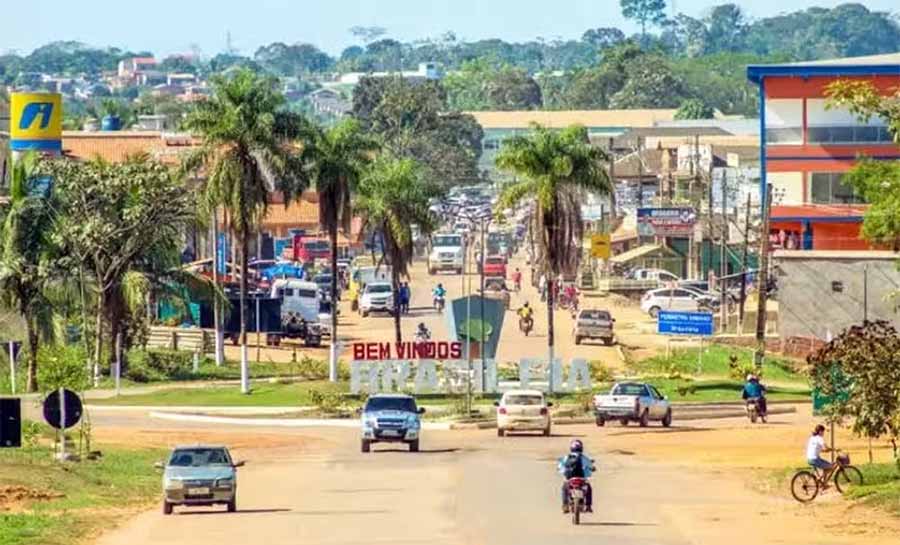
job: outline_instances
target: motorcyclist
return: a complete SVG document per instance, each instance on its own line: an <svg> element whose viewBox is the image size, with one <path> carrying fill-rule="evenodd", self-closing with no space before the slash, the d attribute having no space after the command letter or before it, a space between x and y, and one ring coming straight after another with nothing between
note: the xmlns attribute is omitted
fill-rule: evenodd
<svg viewBox="0 0 900 545"><path fill-rule="evenodd" d="M419 323L415 334L415 338L417 342L426 342L430 340L431 336L430 332L424 323Z"/></svg>
<svg viewBox="0 0 900 545"><path fill-rule="evenodd" d="M742 393L742 399L746 401L755 399L761 416L767 416L767 405L765 395L767 390L764 385L760 383L759 378L753 373L747 375L746 380Z"/></svg>
<svg viewBox="0 0 900 545"><path fill-rule="evenodd" d="M594 460L585 454L583 444L580 440L574 439L570 444L570 453L558 459L558 471L566 479L562 485L561 493L563 512L568 514L569 510L569 491L568 480L572 478L580 478L585 479L585 512L592 513L592 488L590 484L587 480L595 470Z"/></svg>
<svg viewBox="0 0 900 545"><path fill-rule="evenodd" d="M446 291L444 287L443 288L442 283L438 283L436 287L433 290L433 296L435 299L440 298L444 298L446 295Z"/></svg>
<svg viewBox="0 0 900 545"><path fill-rule="evenodd" d="M530 307L528 302L526 301L523 305L517 312L517 313L521 320L532 320L533 311L532 307Z"/></svg>

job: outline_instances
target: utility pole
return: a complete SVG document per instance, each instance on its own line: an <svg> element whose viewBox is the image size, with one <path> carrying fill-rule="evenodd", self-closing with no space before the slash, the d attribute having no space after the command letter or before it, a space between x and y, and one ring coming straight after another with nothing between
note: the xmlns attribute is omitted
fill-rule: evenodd
<svg viewBox="0 0 900 545"><path fill-rule="evenodd" d="M740 334L743 332L743 324L745 311L746 291L748 260L749 232L751 196L748 192L745 212L744 237L742 252L742 268L740 292L739 323Z"/></svg>
<svg viewBox="0 0 900 545"><path fill-rule="evenodd" d="M694 190L700 186L699 151L699 135L694 135L693 151L691 155L691 179L692 179L689 198L691 202L694 202ZM694 236L695 251L694 255L697 261L696 267L698 272L697 278L702 280L707 271L704 271L702 255L703 235L701 230L701 236L698 242ZM697 215L699 220L701 199L698 199Z"/></svg>
<svg viewBox="0 0 900 545"><path fill-rule="evenodd" d="M480 287L480 318L481 322L480 341L480 356L482 373L484 369L484 346L485 328L484 321L485 305L484 301L485 297L485 275L484 273L485 259L487 252L485 237L485 233L488 223L486 219L482 217L481 226L481 244L482 250L481 254ZM482 386L484 383L484 377L482 377Z"/></svg>
<svg viewBox="0 0 900 545"><path fill-rule="evenodd" d="M643 207L643 160L642 156L643 142L643 137L638 136L637 143L638 176L638 208Z"/></svg>
<svg viewBox="0 0 900 545"><path fill-rule="evenodd" d="M763 206L763 216L762 229L760 235L760 245L759 268L757 276L758 294L756 337L757 347L754 358L755 365L761 368L765 353L765 339L767 312L767 297L769 254L769 233L772 195L772 186L767 183Z"/></svg>
<svg viewBox="0 0 900 545"><path fill-rule="evenodd" d="M723 171L722 184L722 224L720 234L720 270L719 279L721 293L720 294L720 320L722 332L727 332L727 320L728 314L727 310L726 283L725 279L728 274L727 259L727 246L729 231L727 212L727 177Z"/></svg>

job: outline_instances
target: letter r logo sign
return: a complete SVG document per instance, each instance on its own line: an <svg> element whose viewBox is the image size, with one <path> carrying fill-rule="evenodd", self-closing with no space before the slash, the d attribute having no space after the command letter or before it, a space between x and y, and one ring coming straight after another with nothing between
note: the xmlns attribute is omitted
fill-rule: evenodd
<svg viewBox="0 0 900 545"><path fill-rule="evenodd" d="M49 102L34 102L26 105L23 112L19 125L19 130L30 130L39 116L40 122L39 128L44 131L49 126L53 109L53 104Z"/></svg>

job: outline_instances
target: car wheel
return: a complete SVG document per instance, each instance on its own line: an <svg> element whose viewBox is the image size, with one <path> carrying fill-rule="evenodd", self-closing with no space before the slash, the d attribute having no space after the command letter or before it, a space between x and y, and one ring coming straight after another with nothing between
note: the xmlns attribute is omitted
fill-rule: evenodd
<svg viewBox="0 0 900 545"><path fill-rule="evenodd" d="M419 440L418 439L411 441L409 444L409 451L412 452L419 452Z"/></svg>
<svg viewBox="0 0 900 545"><path fill-rule="evenodd" d="M544 435L542 436L549 437L551 434L551 428L549 425L548 427L544 429L542 433Z"/></svg>
<svg viewBox="0 0 900 545"><path fill-rule="evenodd" d="M232 513L236 511L236 496L234 496L231 501L230 500L227 504L227 512L228 512Z"/></svg>
<svg viewBox="0 0 900 545"><path fill-rule="evenodd" d="M612 337L607 337L609 338L604 338L603 341L606 346L612 346L614 343L614 338Z"/></svg>
<svg viewBox="0 0 900 545"><path fill-rule="evenodd" d="M650 317L655 318L657 318L660 310L660 308L654 306L649 309L649 313Z"/></svg>
<svg viewBox="0 0 900 545"><path fill-rule="evenodd" d="M499 428L498 427L497 432L498 437L504 437L505 433L505 430L501 428Z"/></svg>
<svg viewBox="0 0 900 545"><path fill-rule="evenodd" d="M599 427L604 427L606 422L604 418L598 416L596 419L596 425Z"/></svg>
<svg viewBox="0 0 900 545"><path fill-rule="evenodd" d="M639 422L640 427L647 427L649 424L649 413L647 409L645 409L641 415Z"/></svg>
<svg viewBox="0 0 900 545"><path fill-rule="evenodd" d="M671 426L672 422L672 413L671 409L669 409L666 414L662 421L662 425L667 428Z"/></svg>
<svg viewBox="0 0 900 545"><path fill-rule="evenodd" d="M354 301L351 302L351 311L357 311L359 307L358 303L359 302L354 300Z"/></svg>
<svg viewBox="0 0 900 545"><path fill-rule="evenodd" d="M629 425L629 421L626 417L626 419L621 419L620 422L623 427L627 427Z"/></svg>
<svg viewBox="0 0 900 545"><path fill-rule="evenodd" d="M580 346L582 339L581 337L576 335L575 338L575 344Z"/></svg>
<svg viewBox="0 0 900 545"><path fill-rule="evenodd" d="M368 311L361 311L361 316L364 318L368 317L369 313Z"/></svg>
<svg viewBox="0 0 900 545"><path fill-rule="evenodd" d="M173 504L169 502L164 500L163 503L162 507L162 511L164 515L171 515L173 512Z"/></svg>
<svg viewBox="0 0 900 545"><path fill-rule="evenodd" d="M370 452L371 446L371 445L370 441L366 440L362 440L361 443L361 451L362 453L366 453Z"/></svg>

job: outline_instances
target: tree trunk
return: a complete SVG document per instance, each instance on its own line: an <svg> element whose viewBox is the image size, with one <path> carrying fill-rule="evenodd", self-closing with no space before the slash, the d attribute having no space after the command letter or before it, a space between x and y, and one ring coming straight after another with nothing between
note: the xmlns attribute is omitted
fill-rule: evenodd
<svg viewBox="0 0 900 545"><path fill-rule="evenodd" d="M38 354L39 344L38 331L34 319L25 314L25 324L29 350L28 357L26 391L31 392L36 392L38 388L37 372L38 368Z"/></svg>
<svg viewBox="0 0 900 545"><path fill-rule="evenodd" d="M248 349L247 340L247 305L248 277L247 273L249 245L248 236L248 229L246 223L241 222L240 231L241 252L240 259L240 327L241 349L241 392L245 394L250 394L249 373Z"/></svg>
<svg viewBox="0 0 900 545"><path fill-rule="evenodd" d="M337 381L337 347L338 339L337 335L338 325L337 313L338 307L337 293L338 271L337 264L338 242L338 233L336 221L331 227L330 231L331 245L331 268L332 272L331 285L331 340L329 354L329 379L332 383Z"/></svg>
<svg viewBox="0 0 900 545"><path fill-rule="evenodd" d="M99 385L99 367L102 354L102 342L103 338L102 334L103 316L106 303L106 291L101 288L98 294L98 307L96 312L95 331L95 342L92 373L93 377L93 384L95 388Z"/></svg>
<svg viewBox="0 0 900 545"><path fill-rule="evenodd" d="M552 393L554 387L557 387L553 383L553 360L555 359L554 348L555 339L554 338L554 287L556 283L556 275L548 275L547 292L548 324L548 393Z"/></svg>
<svg viewBox="0 0 900 545"><path fill-rule="evenodd" d="M402 342L401 319L399 289L399 281L400 279L396 264L392 264L392 281L394 306L393 313L394 317L395 333L396 342L398 343Z"/></svg>
<svg viewBox="0 0 900 545"><path fill-rule="evenodd" d="M214 333L215 337L214 344L216 366L219 367L224 363L224 340L222 330L222 311L218 298L213 297L213 306ZM215 286L219 287L219 277L218 266L220 251L218 244L219 233L218 226L218 218L217 209L214 207L212 220L213 256L212 278ZM225 256L222 256L224 261L226 261ZM221 251L226 250L223 247ZM227 270L222 272L227 273Z"/></svg>

